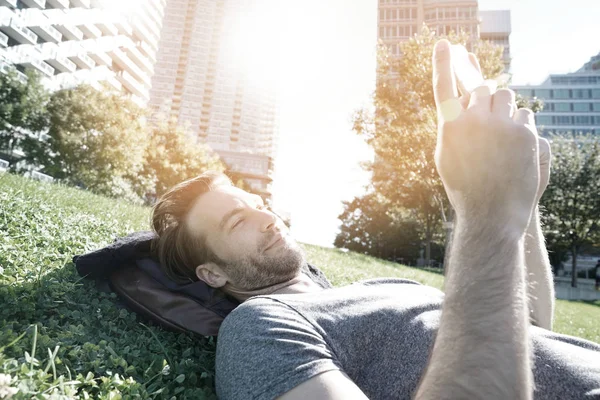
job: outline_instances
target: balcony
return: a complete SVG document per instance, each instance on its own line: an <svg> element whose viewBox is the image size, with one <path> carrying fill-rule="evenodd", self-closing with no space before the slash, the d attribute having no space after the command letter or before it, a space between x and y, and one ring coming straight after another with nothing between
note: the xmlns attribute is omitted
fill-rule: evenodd
<svg viewBox="0 0 600 400"><path fill-rule="evenodd" d="M130 59L127 56L124 52L119 49L114 49L107 53L112 57L114 63L124 70L133 75L138 79L143 82L149 87L151 84L149 76L145 73Z"/></svg>
<svg viewBox="0 0 600 400"><path fill-rule="evenodd" d="M133 25L133 32L135 37L139 40L148 43L156 52L157 48L157 44L153 36L143 24L141 20L138 19Z"/></svg>
<svg viewBox="0 0 600 400"><path fill-rule="evenodd" d="M59 55L55 54L50 58L45 61L58 71L61 72L65 72L70 73L74 72L77 68L76 64L67 58Z"/></svg>
<svg viewBox="0 0 600 400"><path fill-rule="evenodd" d="M58 9L65 9L69 8L69 0L46 0L46 3L52 6L53 8Z"/></svg>
<svg viewBox="0 0 600 400"><path fill-rule="evenodd" d="M63 36L70 40L74 40L79 41L83 39L83 32L76 27L72 25L68 24L61 24L55 26L57 30L61 32Z"/></svg>
<svg viewBox="0 0 600 400"><path fill-rule="evenodd" d="M154 63L156 63L156 50L154 49L144 41L142 41L137 43L139 49Z"/></svg>
<svg viewBox="0 0 600 400"><path fill-rule="evenodd" d="M90 0L71 0L71 2L72 6L77 7L90 8Z"/></svg>
<svg viewBox="0 0 600 400"><path fill-rule="evenodd" d="M35 44L37 41L37 36L31 31L23 26L22 20L13 17L7 25L0 26L0 30L1 30L10 37L14 39L18 42L22 44Z"/></svg>
<svg viewBox="0 0 600 400"><path fill-rule="evenodd" d="M120 34L128 36L132 35L133 30L129 22L123 18L114 22L114 24L117 28Z"/></svg>
<svg viewBox="0 0 600 400"><path fill-rule="evenodd" d="M38 26L30 26L29 29L31 30L47 42L58 43L62 40L62 34L56 29L50 25L40 25Z"/></svg>
<svg viewBox="0 0 600 400"><path fill-rule="evenodd" d="M0 48L4 48L8 46L8 36L2 33L0 33Z"/></svg>
<svg viewBox="0 0 600 400"><path fill-rule="evenodd" d="M134 78L131 74L126 71L120 71L116 76L119 81L126 89L132 93L145 99L149 98L148 97L148 93L147 89Z"/></svg>
<svg viewBox="0 0 600 400"><path fill-rule="evenodd" d="M98 28L101 30L104 35L109 36L115 36L119 34L119 30L117 28L113 23L107 22L102 22L97 24Z"/></svg>
<svg viewBox="0 0 600 400"><path fill-rule="evenodd" d="M0 0L0 6L15 8L17 7L17 0Z"/></svg>
<svg viewBox="0 0 600 400"><path fill-rule="evenodd" d="M104 65L109 67L112 66L112 59L110 56L103 52L96 52L94 53L90 53L88 54L90 58L91 58L95 61L97 65Z"/></svg>
<svg viewBox="0 0 600 400"><path fill-rule="evenodd" d="M113 77L109 77L105 80L109 86L110 87L111 87L118 91L122 91L123 87L123 86L120 82L116 77L112 76Z"/></svg>
<svg viewBox="0 0 600 400"><path fill-rule="evenodd" d="M130 59L132 60L140 67L150 74L153 74L154 70L153 65L146 56L143 55L136 47L130 47L125 50Z"/></svg>
<svg viewBox="0 0 600 400"><path fill-rule="evenodd" d="M44 9L45 7L46 0L21 0L21 2L28 6L28 7L33 8Z"/></svg>
<svg viewBox="0 0 600 400"><path fill-rule="evenodd" d="M147 7L146 10L152 21L159 27L162 25L162 17L158 12L156 8L152 7Z"/></svg>
<svg viewBox="0 0 600 400"><path fill-rule="evenodd" d="M47 64L43 61L39 60L30 60L27 62L22 63L22 65L32 68L38 71L44 75L48 77L52 77L54 74L54 68Z"/></svg>
<svg viewBox="0 0 600 400"><path fill-rule="evenodd" d="M78 25L78 29L79 29L83 32L87 39L88 38L94 38L92 39L98 38L102 36L102 31L95 26L94 24L90 23L85 23L87 24Z"/></svg>
<svg viewBox="0 0 600 400"><path fill-rule="evenodd" d="M83 69L92 69L96 64L93 59L83 52L81 52L77 54L69 57L77 66Z"/></svg>

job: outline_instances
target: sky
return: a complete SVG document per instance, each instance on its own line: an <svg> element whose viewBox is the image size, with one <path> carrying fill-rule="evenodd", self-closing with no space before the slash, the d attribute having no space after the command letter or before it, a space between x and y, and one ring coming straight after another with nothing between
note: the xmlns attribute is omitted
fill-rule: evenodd
<svg viewBox="0 0 600 400"><path fill-rule="evenodd" d="M277 32L276 38L263 47L253 62L278 83L279 138L273 189L274 208L291 213L292 235L301 242L331 247L340 223L337 217L343 210L342 202L362 194L370 176L360 168L360 163L373 157L370 149L352 130L352 115L358 109L369 106L375 83L375 48L377 40L377 0L304 0L300 2L265 0L267 16L261 25L264 32ZM512 20L511 45L513 84L539 84L551 73L573 72L600 51L600 0L479 0L480 9L510 9Z"/></svg>

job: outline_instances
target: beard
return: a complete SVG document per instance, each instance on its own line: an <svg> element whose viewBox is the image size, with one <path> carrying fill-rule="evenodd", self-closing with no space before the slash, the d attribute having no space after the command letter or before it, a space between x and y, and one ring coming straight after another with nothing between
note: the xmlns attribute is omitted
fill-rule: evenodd
<svg viewBox="0 0 600 400"><path fill-rule="evenodd" d="M243 290L255 290L260 289L290 280L297 276L305 262L304 254L298 244L287 236L283 236L283 242L279 245L275 254L270 255L263 252L272 241L275 234L263 239L258 245L258 252L233 262L225 262L222 267L236 287Z"/></svg>

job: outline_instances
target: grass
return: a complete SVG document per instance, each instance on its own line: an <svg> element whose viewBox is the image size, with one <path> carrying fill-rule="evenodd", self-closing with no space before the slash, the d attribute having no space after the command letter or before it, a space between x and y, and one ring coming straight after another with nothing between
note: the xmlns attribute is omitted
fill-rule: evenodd
<svg viewBox="0 0 600 400"><path fill-rule="evenodd" d="M18 391L13 399L48 398L161 398L215 399L213 383L215 342L211 339L167 332L159 328L142 324L135 315L118 306L114 295L98 292L93 283L78 277L71 261L72 256L94 250L109 243L115 238L148 227L149 209L97 196L75 189L52 184L44 184L9 174L0 174L0 311L0 395L10 387ZM366 256L312 246L305 246L309 261L322 268L334 285L343 285L365 278L391 276L411 279L442 289L443 279L441 274L382 261ZM600 342L600 302L590 303L557 301L556 331ZM10 383L3 382L10 375Z"/></svg>

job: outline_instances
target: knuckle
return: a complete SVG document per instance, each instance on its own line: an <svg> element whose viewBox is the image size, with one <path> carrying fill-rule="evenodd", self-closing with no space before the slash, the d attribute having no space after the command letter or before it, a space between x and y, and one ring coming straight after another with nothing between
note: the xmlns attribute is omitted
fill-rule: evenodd
<svg viewBox="0 0 600 400"><path fill-rule="evenodd" d="M517 113L522 114L522 116L527 117L532 117L534 116L534 112L531 109L527 108L521 108L517 110Z"/></svg>

